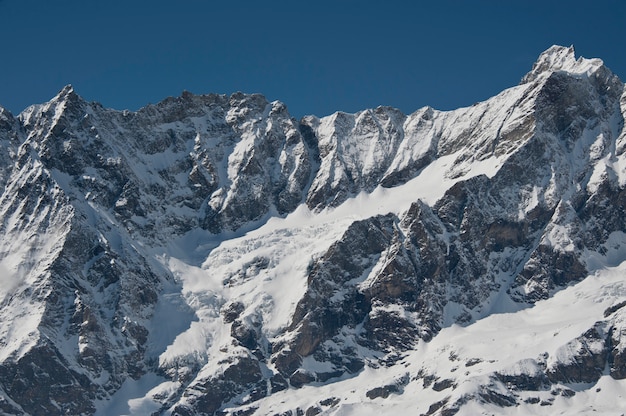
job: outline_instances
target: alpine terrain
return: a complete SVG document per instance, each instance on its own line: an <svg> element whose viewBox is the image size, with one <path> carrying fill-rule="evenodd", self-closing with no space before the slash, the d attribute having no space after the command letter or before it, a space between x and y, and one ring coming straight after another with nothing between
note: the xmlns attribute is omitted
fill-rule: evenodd
<svg viewBox="0 0 626 416"><path fill-rule="evenodd" d="M261 94L195 95L187 92L135 112L111 110L82 99L69 85L48 103L32 106L15 116L0 107L0 415L329 415L622 414L626 406L626 93L623 83L598 59L576 58L572 47L553 46L542 54L520 84L471 107L445 112L426 107L408 115L388 107L295 120L282 102L268 102Z"/></svg>

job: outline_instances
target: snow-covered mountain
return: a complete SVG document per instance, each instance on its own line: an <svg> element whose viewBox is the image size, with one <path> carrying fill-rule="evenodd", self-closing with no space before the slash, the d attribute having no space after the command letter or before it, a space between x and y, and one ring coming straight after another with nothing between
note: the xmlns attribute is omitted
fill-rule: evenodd
<svg viewBox="0 0 626 416"><path fill-rule="evenodd" d="M554 46L543 53L520 84L471 107L445 112L426 107L408 116L391 107L294 120L281 102L268 102L262 95L193 95L187 92L134 112L112 110L83 100L68 86L48 103L31 106L16 117L0 107L0 413L20 415L219 415L478 414L621 413L626 406L626 97L624 84L598 59L575 58L573 48Z"/></svg>

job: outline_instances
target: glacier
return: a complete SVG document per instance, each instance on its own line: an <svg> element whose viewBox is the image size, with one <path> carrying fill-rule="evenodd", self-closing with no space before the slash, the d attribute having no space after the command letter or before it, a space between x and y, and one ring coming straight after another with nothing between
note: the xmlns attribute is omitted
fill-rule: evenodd
<svg viewBox="0 0 626 416"><path fill-rule="evenodd" d="M408 115L389 107L294 120L282 102L268 102L261 94L195 95L187 92L135 112L112 110L84 100L69 85L48 103L31 106L16 116L0 108L0 314L0 412L7 414L163 415L423 414L496 414L617 413L626 406L626 288L623 277L626 265L625 85L598 59L576 58L573 47L553 46L542 54L519 84L485 101L449 112L426 107Z"/></svg>

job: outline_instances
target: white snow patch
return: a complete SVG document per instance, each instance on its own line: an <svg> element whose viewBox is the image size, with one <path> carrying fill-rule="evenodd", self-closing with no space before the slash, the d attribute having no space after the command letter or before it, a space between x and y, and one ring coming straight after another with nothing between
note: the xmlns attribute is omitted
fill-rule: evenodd
<svg viewBox="0 0 626 416"><path fill-rule="evenodd" d="M271 397L254 403L260 414L272 414L315 405L323 408L318 400L331 397L340 398L338 406L326 409L324 414L334 415L415 414L426 413L430 405L452 394L451 403L465 393L475 393L482 386L490 384L489 375L495 372L512 375L521 374L533 375L540 371L539 362L544 357L556 357L562 347L583 333L602 317L604 309L626 297L626 285L623 278L626 268L625 262L615 267L601 270L579 283L556 293L554 297L537 303L533 307L516 312L493 315L464 327L453 325L444 329L429 343L422 342L396 365L374 369L367 367L357 376L326 385L306 386L297 390L292 389L275 393ZM469 415L490 412L500 414L535 414L539 415L566 414L573 409L581 409L582 414L621 414L626 405L626 380L614 380L606 375L593 385L569 386L576 389L576 395L570 398L553 396L548 392L536 392L555 399L551 406L524 404L517 407L506 408L473 402L463 406L458 414ZM364 394L373 388L395 383L408 372L412 380L403 388L403 395L391 395L385 399L370 400ZM436 376L440 379L450 379L458 387L438 392L423 386L422 379L413 377L420 372Z"/></svg>
<svg viewBox="0 0 626 416"><path fill-rule="evenodd" d="M178 383L166 382L163 378L149 372L138 380L127 379L116 393L109 400L97 402L95 416L106 416L111 415L128 416L149 415L157 411L161 408L161 404L151 397L157 392ZM153 386L159 386L154 389Z"/></svg>

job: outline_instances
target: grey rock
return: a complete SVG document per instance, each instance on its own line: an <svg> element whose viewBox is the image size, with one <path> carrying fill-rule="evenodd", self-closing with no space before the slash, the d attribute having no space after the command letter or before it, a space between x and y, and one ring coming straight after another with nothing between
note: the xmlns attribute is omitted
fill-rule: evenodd
<svg viewBox="0 0 626 416"><path fill-rule="evenodd" d="M108 400L126 382L154 372L177 384L168 397L157 398L165 410L181 415L220 414L227 406L235 414L252 414L256 408L250 404L274 392L355 375L366 366L394 366L421 341L428 342L449 324L467 325L491 313L496 297L506 297L521 309L585 278L593 269L588 252L603 256L613 250L611 236L626 231L626 192L615 169L626 152L624 84L598 61L576 61L572 48L554 47L543 53L519 86L480 104L446 113L426 107L408 115L389 107L294 120L283 103L267 101L261 94L203 95L184 94L132 112L107 109L84 100L69 85L48 103L32 106L16 117L0 107L0 260L19 261L19 277L0 301L0 320L12 326L31 325L16 341L0 334L5 359L0 364L0 411L7 414L93 414L96 400ZM416 200L405 213L376 216L355 222L308 268L306 289L287 325L269 338L262 319L239 300L225 300L213 294L217 318L230 332L229 345L220 346L221 361L210 371L203 366L216 358L204 353L158 362L164 345L154 346L151 323L164 299L181 291L181 283L159 256L167 248L198 267L214 244L260 226L273 216L286 216L304 203L314 212L337 206L362 192L405 184L444 156L450 158L445 178L457 181L432 205ZM614 379L626 379L626 329L623 301L608 308L595 325L562 348L573 352L569 361L555 362L531 374L496 372L476 392L458 397L454 379L425 375L423 385L452 395L432 405L427 414L454 414L470 401L508 407L521 403L518 391L537 392L528 403L553 404L538 394L550 391L567 398L573 393L554 384L596 382L606 369ZM220 281L227 288L258 278L273 267L272 259L260 254ZM401 393L408 380L368 390L370 399ZM294 413L314 415L338 404L337 398L327 402L305 403ZM493 175L466 175L475 166L496 157L502 164ZM199 319L188 308L173 317L179 330ZM568 67L591 64L592 70L574 75ZM196 235L207 236L208 244L190 248ZM307 368L308 361L322 362L324 370ZM484 364L470 359L463 369Z"/></svg>

